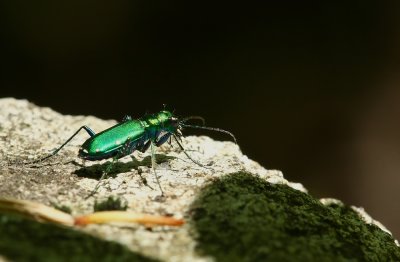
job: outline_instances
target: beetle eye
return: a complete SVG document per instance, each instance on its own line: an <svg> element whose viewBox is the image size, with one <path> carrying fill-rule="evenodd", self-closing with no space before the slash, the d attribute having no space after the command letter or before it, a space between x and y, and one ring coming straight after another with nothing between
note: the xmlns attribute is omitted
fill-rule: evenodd
<svg viewBox="0 0 400 262"><path fill-rule="evenodd" d="M174 117L171 117L170 119L169 117L168 124L174 127L177 127L178 125L178 119Z"/></svg>

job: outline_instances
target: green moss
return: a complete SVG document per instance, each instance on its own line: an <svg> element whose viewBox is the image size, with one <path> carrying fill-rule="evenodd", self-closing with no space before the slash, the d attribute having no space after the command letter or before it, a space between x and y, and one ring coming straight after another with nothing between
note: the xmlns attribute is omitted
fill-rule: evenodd
<svg viewBox="0 0 400 262"><path fill-rule="evenodd" d="M119 198L121 197L113 196L109 196L106 200L102 201L99 202L95 201L94 206L94 212L103 211L116 210L120 210L124 211L127 210L128 205L126 200Z"/></svg>
<svg viewBox="0 0 400 262"><path fill-rule="evenodd" d="M46 224L40 223L12 215L0 214L0 254L5 257L13 261L155 261L139 254L133 253L118 243L101 240L78 231L50 224Z"/></svg>
<svg viewBox="0 0 400 262"><path fill-rule="evenodd" d="M400 261L400 248L395 245L392 236L373 225L365 224L352 209L336 205L332 206L324 206L316 199L309 195L293 189L285 185L270 184L263 180L250 174L242 173L236 173L217 180L212 184L206 187L192 205L193 218L191 222L196 231L196 237L199 243L197 249L201 254L214 256L219 261Z"/></svg>

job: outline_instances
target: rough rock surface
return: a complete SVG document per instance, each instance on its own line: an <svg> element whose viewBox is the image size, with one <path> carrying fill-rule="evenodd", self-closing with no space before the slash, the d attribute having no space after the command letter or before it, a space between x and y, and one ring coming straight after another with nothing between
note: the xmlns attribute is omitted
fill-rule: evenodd
<svg viewBox="0 0 400 262"><path fill-rule="evenodd" d="M129 204L129 209L137 212L161 215L171 215L177 218L187 218L190 205L195 199L201 188L226 174L242 171L254 174L271 183L286 184L295 189L306 192L301 184L288 182L278 170L267 170L241 153L238 146L231 142L219 142L204 136L199 137L191 136L183 138L183 144L193 158L204 164L207 168L194 165L174 143L157 148L157 156L164 159L157 166L157 172L166 197L161 200L154 174L150 168L149 151L144 153L134 152L134 159L127 157L120 159L108 178L104 179L96 194L92 197L85 199L96 185L107 160L93 162L89 161L83 162L77 157L78 148L89 136L83 131L55 156L42 163L27 166L27 162L41 158L56 148L74 133L82 125L90 126L96 133L116 124L113 120L106 121L90 116L76 116L62 115L48 108L38 107L24 100L6 98L0 100L0 153L1 157L0 176L0 197L6 197L37 201L49 205L55 204L69 206L74 214L79 215L93 212L94 200L104 199L112 195L124 198ZM209 257L198 255L195 251L196 244L189 223L180 228L157 227L150 230L141 225L120 226L110 225L90 226L83 229L90 234L122 243L132 250L153 258L170 261L204 261L213 260ZM388 231L363 211L362 215L368 223L375 223L383 229ZM330 205L333 200L322 200Z"/></svg>

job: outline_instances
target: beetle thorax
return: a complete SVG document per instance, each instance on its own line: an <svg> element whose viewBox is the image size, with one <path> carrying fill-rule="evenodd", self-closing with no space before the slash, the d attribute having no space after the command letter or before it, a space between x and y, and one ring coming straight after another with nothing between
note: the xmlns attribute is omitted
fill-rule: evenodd
<svg viewBox="0 0 400 262"><path fill-rule="evenodd" d="M163 110L155 114L149 115L142 118L142 121L144 121L146 125L146 129L149 131L155 131L155 132L159 131L171 133L175 134L179 128L179 121L171 112Z"/></svg>

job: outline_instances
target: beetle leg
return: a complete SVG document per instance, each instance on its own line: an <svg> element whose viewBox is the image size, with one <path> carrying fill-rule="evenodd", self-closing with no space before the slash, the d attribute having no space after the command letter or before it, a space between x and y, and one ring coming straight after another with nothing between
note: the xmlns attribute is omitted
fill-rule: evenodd
<svg viewBox="0 0 400 262"><path fill-rule="evenodd" d="M142 146L140 149L138 148L139 151L143 153L146 151L148 151L146 150L150 147L151 141L152 140L149 140L143 145Z"/></svg>
<svg viewBox="0 0 400 262"><path fill-rule="evenodd" d="M207 167L205 166L192 158L186 151L179 140L177 139L180 138L175 135L172 136L175 138L175 139L177 143L187 157L194 163L201 167L209 169L213 169L209 167Z"/></svg>
<svg viewBox="0 0 400 262"><path fill-rule="evenodd" d="M165 143L171 136L171 133L166 133L168 134L165 134L159 138L158 138L156 142L155 140L155 145L158 147Z"/></svg>
<svg viewBox="0 0 400 262"><path fill-rule="evenodd" d="M164 193L161 187L159 180L159 178L156 172L156 166L155 151L155 147L154 142L150 140L151 150L151 158L152 168L156 178L157 183L159 187L161 194L162 198L164 195Z"/></svg>
<svg viewBox="0 0 400 262"><path fill-rule="evenodd" d="M143 147L143 142L139 141L133 141L130 139L128 139L123 145L119 151L116 156L117 156L118 159L129 155L133 153L136 150L140 150L141 147Z"/></svg>
<svg viewBox="0 0 400 262"><path fill-rule="evenodd" d="M138 143L134 142L130 141L132 140L127 140L124 144L123 146L118 152L112 159L111 163L108 164L105 171L103 173L98 182L93 190L86 198L88 198L93 195L95 194L99 187L102 180L105 179L111 170L113 165L117 162L119 158L121 158L130 154L136 149L137 149Z"/></svg>
<svg viewBox="0 0 400 262"><path fill-rule="evenodd" d="M113 165L118 161L118 157L116 156L117 157L113 157L112 161L109 163L108 163L106 168L96 185L94 189L91 192L85 199L87 199L95 194L100 186L100 182L101 183L103 179L105 179L111 170Z"/></svg>
<svg viewBox="0 0 400 262"><path fill-rule="evenodd" d="M68 139L58 148L55 150L50 154L45 157L42 158L38 160L34 161L28 164L32 164L36 163L41 162L55 155L67 144L83 129L92 137L95 135L95 132L87 126L82 126Z"/></svg>

